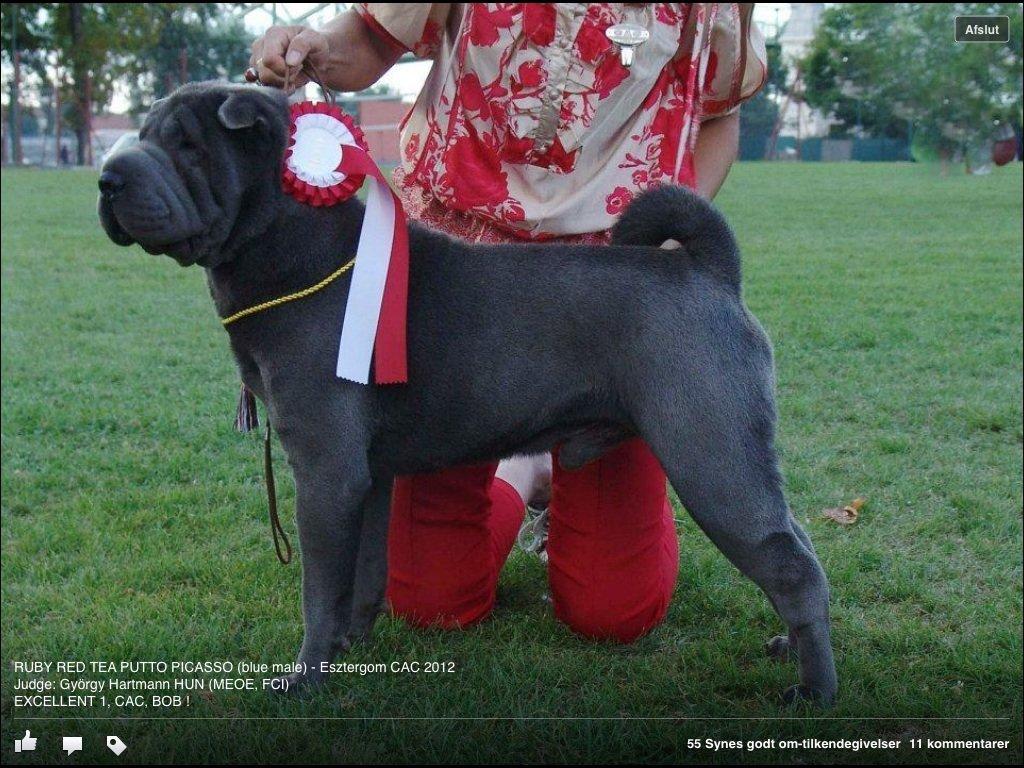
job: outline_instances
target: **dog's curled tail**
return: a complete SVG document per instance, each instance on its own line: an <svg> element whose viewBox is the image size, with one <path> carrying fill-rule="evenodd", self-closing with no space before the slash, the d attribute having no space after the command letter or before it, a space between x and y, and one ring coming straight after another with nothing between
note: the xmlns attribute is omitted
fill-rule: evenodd
<svg viewBox="0 0 1024 768"><path fill-rule="evenodd" d="M639 194L629 205L612 230L612 244L660 247L668 240L676 240L691 258L718 274L735 288L739 289L741 277L739 250L731 230L721 213L708 201L688 189L678 186L660 186Z"/></svg>

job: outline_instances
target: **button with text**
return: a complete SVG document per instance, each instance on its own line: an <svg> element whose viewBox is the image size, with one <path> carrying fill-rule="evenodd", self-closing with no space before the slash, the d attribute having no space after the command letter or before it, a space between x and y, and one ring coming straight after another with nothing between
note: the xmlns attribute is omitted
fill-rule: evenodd
<svg viewBox="0 0 1024 768"><path fill-rule="evenodd" d="M1009 16L956 16L955 21L955 42L976 42L1005 43L1009 41Z"/></svg>

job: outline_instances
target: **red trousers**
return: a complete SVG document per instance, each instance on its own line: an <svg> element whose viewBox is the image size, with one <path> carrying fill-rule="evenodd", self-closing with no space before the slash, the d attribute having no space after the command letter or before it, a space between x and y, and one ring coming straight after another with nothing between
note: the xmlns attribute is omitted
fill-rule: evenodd
<svg viewBox="0 0 1024 768"><path fill-rule="evenodd" d="M548 574L555 615L577 633L590 638L631 642L661 622L667 612L678 566L678 548L672 511L667 498L666 479L657 461L643 442L636 439L621 444L598 460L576 471L562 470L555 459L549 519ZM434 474L401 477L395 483L390 525L388 597L393 613L418 626L465 627L485 618L494 606L498 575L512 547L526 507L512 486L494 477L496 463L454 468Z"/></svg>

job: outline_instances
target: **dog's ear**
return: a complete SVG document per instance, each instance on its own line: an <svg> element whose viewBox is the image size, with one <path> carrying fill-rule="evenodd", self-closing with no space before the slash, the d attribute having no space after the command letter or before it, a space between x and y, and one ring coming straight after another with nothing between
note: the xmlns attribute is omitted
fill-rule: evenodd
<svg viewBox="0 0 1024 768"><path fill-rule="evenodd" d="M238 130L251 128L261 122L265 123L265 119L262 115L259 95L252 92L239 91L229 95L218 109L218 118L222 125L230 130Z"/></svg>
<svg viewBox="0 0 1024 768"><path fill-rule="evenodd" d="M169 101L169 97L163 97L153 101L148 111L147 115L157 115L165 109Z"/></svg>

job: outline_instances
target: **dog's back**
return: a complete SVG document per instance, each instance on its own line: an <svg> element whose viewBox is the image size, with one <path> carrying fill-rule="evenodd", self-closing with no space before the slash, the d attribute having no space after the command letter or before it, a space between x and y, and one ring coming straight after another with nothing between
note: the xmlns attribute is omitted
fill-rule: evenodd
<svg viewBox="0 0 1024 768"><path fill-rule="evenodd" d="M379 390L382 418L375 451L398 472L422 471L481 457L492 458L523 450L543 450L581 430L601 424L617 434L630 429L639 393L647 389L647 377L668 376L677 381L699 378L701 362L715 349L736 349L751 343L755 354L767 347L759 328L752 326L739 294L739 252L727 224L710 204L686 189L664 187L643 194L632 203L614 230L615 243L608 247L558 244L470 245L418 227L411 229L412 265L410 285L410 382L404 387ZM678 240L683 247L672 251L658 248L666 239Z"/></svg>

